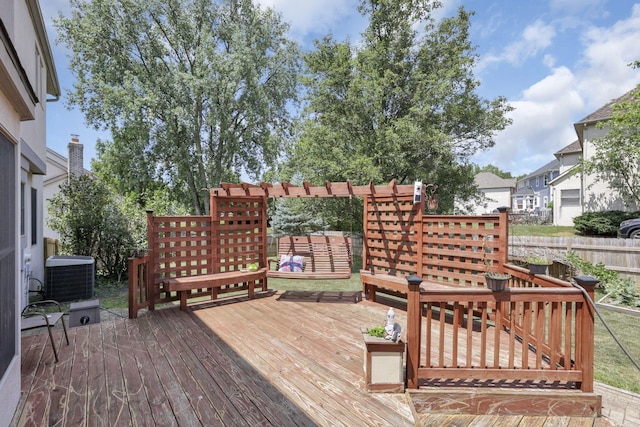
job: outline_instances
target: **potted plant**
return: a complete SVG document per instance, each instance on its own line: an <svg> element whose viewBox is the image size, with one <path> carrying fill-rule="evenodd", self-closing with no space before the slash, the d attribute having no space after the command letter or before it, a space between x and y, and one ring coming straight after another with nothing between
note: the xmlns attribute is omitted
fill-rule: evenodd
<svg viewBox="0 0 640 427"><path fill-rule="evenodd" d="M485 236L483 245L483 258L484 262L487 267L485 274L484 272L486 286L493 291L503 291L506 287L506 285L510 279L511 275L507 273L502 273L495 270L492 259L487 259L486 254L492 252L492 248L486 246L487 235Z"/></svg>
<svg viewBox="0 0 640 427"><path fill-rule="evenodd" d="M530 256L526 258L526 260L530 273L533 274L541 274L545 275L548 274L548 268L551 263L549 259L543 256Z"/></svg>
<svg viewBox="0 0 640 427"><path fill-rule="evenodd" d="M361 329L365 347L364 352L364 369L366 389L371 392L388 392L399 393L404 392L404 368L403 364L404 360L405 342L400 339L393 339L396 334L389 335L389 331L383 326L376 326L371 328L363 328ZM393 331L401 332L400 325L394 322Z"/></svg>

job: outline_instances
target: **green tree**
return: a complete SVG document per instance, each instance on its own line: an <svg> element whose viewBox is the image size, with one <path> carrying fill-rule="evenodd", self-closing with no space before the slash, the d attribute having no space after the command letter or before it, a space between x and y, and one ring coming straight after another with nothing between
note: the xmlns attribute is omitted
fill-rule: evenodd
<svg viewBox="0 0 640 427"><path fill-rule="evenodd" d="M329 36L315 42L316 49L305 56L306 73L303 82L306 86L307 102L296 148L288 163L288 174L300 173L308 181L321 183L325 180L342 181L349 179L356 184L365 184L370 181L385 182L395 179L401 183L418 181L438 183L441 211L452 211L454 195L468 199L473 193L473 166L468 159L476 152L492 146L494 134L510 122L504 115L510 108L503 97L490 101L481 98L474 92L479 84L472 73L476 58L468 34L470 13L461 8L455 16L436 23L431 14L441 3L427 0L402 0L394 1L362 0L359 9L370 21L359 45L336 42ZM420 33L414 30L416 21L423 25Z"/></svg>
<svg viewBox="0 0 640 427"><path fill-rule="evenodd" d="M270 222L275 236L298 235L307 235L314 231L318 231L323 229L322 219L315 215L313 211L309 209L309 204L312 199L287 199L276 200L275 209Z"/></svg>
<svg viewBox="0 0 640 427"><path fill-rule="evenodd" d="M134 249L142 247L142 239L146 239L144 232L146 223L139 210L138 216L131 216L131 205L116 197L98 180L84 176L72 177L60 186L60 190L49 202L49 226L61 234L61 253L77 255L90 256L95 259L99 274L109 277L120 277L127 269L127 259Z"/></svg>
<svg viewBox="0 0 640 427"><path fill-rule="evenodd" d="M634 207L640 207L640 157L640 84L628 98L614 105L611 119L598 124L599 128L609 128L608 133L602 137L593 139L592 142L595 150L593 156L583 161L585 172L594 174L597 180L607 182L611 188L617 191L627 206Z"/></svg>
<svg viewBox="0 0 640 427"><path fill-rule="evenodd" d="M489 164L482 167L481 167L477 165L474 166L474 174L477 174L481 172L488 172L492 173L497 176L505 179L512 178L514 178L510 172L503 171L496 166Z"/></svg>
<svg viewBox="0 0 640 427"><path fill-rule="evenodd" d="M142 186L164 187L173 193L173 198L188 203L197 215L208 210L208 193L200 190L218 185L222 181L237 181L242 172L257 178L265 166L273 165L291 133L292 119L288 108L298 95L299 51L297 45L285 37L288 27L272 9L261 9L248 0L71 0L72 11L69 17L60 16L56 21L61 40L72 51L70 68L77 81L69 95L69 104L80 108L89 124L112 131L114 142L103 142L101 163L118 162L118 166L108 166L110 170L117 173L118 187L140 192Z"/></svg>

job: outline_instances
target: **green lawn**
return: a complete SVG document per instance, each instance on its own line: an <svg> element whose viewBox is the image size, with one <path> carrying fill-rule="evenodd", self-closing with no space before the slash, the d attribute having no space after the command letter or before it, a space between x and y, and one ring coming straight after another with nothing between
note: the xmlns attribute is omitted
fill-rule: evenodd
<svg viewBox="0 0 640 427"><path fill-rule="evenodd" d="M547 236L564 237L575 236L577 235L573 226L569 226L535 225L509 225L509 234L515 236Z"/></svg>
<svg viewBox="0 0 640 427"><path fill-rule="evenodd" d="M595 357L594 374L596 381L635 392L640 394L640 372L626 355L606 329L603 323L597 318L595 328ZM638 364L640 362L640 322L640 318L607 310L599 310L602 316L613 332Z"/></svg>

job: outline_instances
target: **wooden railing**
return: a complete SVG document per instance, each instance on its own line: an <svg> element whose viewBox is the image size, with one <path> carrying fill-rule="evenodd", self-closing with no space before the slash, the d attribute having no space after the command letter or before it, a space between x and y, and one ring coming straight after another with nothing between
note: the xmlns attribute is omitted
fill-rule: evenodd
<svg viewBox="0 0 640 427"><path fill-rule="evenodd" d="M149 273L150 257L147 255L129 258L128 263L129 310L129 318L136 318L139 310L145 308L153 310L154 306L151 291L151 287L147 286Z"/></svg>
<svg viewBox="0 0 640 427"><path fill-rule="evenodd" d="M499 382L523 381L572 384L586 392L593 391L593 357L594 312L584 292L571 284L546 276L532 276L527 270L505 263L504 270L513 276L506 291L495 292L479 287L454 287L428 282L409 284L407 338L407 383L409 388L417 388L420 382L451 379ZM593 289L587 289L585 293L593 295Z"/></svg>

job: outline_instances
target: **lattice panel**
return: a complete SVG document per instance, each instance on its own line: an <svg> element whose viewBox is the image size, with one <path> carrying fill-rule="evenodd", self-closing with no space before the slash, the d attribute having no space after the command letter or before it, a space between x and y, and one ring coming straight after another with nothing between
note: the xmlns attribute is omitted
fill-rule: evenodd
<svg viewBox="0 0 640 427"><path fill-rule="evenodd" d="M484 286L484 271L501 271L503 252L507 250L506 241L506 236L500 236L500 217L496 215L486 216L423 216L422 277L426 280L461 286Z"/></svg>
<svg viewBox="0 0 640 427"><path fill-rule="evenodd" d="M257 263L262 267L266 267L266 230L267 226L266 205L266 198L258 196L248 197L212 197L212 218L214 218L214 236L213 265L216 272L234 271L247 268L249 264Z"/></svg>
<svg viewBox="0 0 640 427"><path fill-rule="evenodd" d="M392 197L366 197L365 202L365 210L364 214L365 230L363 245L363 268L371 271L402 276L417 274L419 259L419 249L421 205L413 203L413 196Z"/></svg>
<svg viewBox="0 0 640 427"><path fill-rule="evenodd" d="M160 283L163 279L171 277L179 277L213 273L212 267L211 234L211 218L207 216L189 216L187 217L152 217L153 227L150 231L153 235L152 241L153 245L152 249L153 263L156 267L153 273L153 283Z"/></svg>

